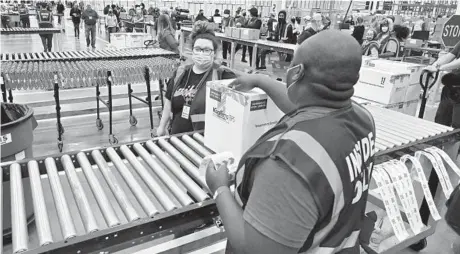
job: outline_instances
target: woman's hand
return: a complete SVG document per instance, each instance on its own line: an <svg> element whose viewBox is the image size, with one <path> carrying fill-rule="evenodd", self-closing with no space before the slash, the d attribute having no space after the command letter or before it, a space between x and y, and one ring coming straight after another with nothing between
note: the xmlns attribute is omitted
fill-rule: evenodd
<svg viewBox="0 0 460 254"><path fill-rule="evenodd" d="M165 128L161 126L160 125L157 129L157 136L165 136L169 134Z"/></svg>

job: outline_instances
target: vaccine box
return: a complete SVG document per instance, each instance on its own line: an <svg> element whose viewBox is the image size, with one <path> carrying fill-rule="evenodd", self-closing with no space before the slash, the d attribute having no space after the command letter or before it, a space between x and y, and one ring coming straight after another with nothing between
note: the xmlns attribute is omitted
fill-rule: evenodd
<svg viewBox="0 0 460 254"><path fill-rule="evenodd" d="M405 101L411 101L419 99L420 93L421 93L420 78L425 67L425 65L412 63L391 61L382 59L368 59L365 61L363 61L365 67L370 67L385 71L398 72L406 71L410 76L409 78Z"/></svg>
<svg viewBox="0 0 460 254"><path fill-rule="evenodd" d="M253 40L258 40L260 36L260 30L256 29L252 29L244 28L245 29L241 29L240 39Z"/></svg>
<svg viewBox="0 0 460 254"><path fill-rule="evenodd" d="M243 29L240 28L232 27L231 30L231 37L234 38L240 38L241 34L241 30Z"/></svg>
<svg viewBox="0 0 460 254"><path fill-rule="evenodd" d="M284 114L278 108L270 98L261 89L256 89L246 92L242 92L236 91L227 87L232 80L222 80L220 81L211 81L207 83L206 92L206 101L205 126L204 137L205 145L216 153L229 152L233 154L236 161L239 161L241 157L258 139L262 135L276 124Z"/></svg>
<svg viewBox="0 0 460 254"><path fill-rule="evenodd" d="M360 76L359 80L354 87L354 95L361 98L383 104L393 104L403 102L405 101L408 83L410 75L406 72L396 72L384 71L371 67L362 67L360 71Z"/></svg>

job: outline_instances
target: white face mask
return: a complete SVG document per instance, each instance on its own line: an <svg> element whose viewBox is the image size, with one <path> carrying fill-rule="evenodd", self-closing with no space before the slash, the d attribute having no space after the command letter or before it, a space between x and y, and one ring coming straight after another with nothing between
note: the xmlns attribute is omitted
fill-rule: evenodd
<svg viewBox="0 0 460 254"><path fill-rule="evenodd" d="M383 27L382 26L381 31L384 33L388 32L388 27Z"/></svg>
<svg viewBox="0 0 460 254"><path fill-rule="evenodd" d="M223 17L228 18L229 16L229 14L224 14Z"/></svg>
<svg viewBox="0 0 460 254"><path fill-rule="evenodd" d="M194 63L199 69L203 70L207 70L212 66L213 60L213 55L209 55L197 54L193 53L192 55L192 59Z"/></svg>

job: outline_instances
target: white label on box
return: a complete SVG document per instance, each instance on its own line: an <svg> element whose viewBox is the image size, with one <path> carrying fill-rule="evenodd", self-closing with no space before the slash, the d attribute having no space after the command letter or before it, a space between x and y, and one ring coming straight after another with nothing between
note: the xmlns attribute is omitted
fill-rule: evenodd
<svg viewBox="0 0 460 254"><path fill-rule="evenodd" d="M16 154L15 155L15 160L21 160L25 159L25 152L24 150L20 152Z"/></svg>
<svg viewBox="0 0 460 254"><path fill-rule="evenodd" d="M7 134L1 135L0 138L0 145L2 145L7 144L12 142L12 138L11 133L9 133Z"/></svg>

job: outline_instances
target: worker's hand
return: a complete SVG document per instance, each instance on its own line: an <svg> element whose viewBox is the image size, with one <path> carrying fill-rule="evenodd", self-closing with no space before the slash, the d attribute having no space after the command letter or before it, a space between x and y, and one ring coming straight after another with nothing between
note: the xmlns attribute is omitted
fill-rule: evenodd
<svg viewBox="0 0 460 254"><path fill-rule="evenodd" d="M160 136L158 137L168 135L167 131L166 130L164 127L159 126L157 129L157 136Z"/></svg>
<svg viewBox="0 0 460 254"><path fill-rule="evenodd" d="M228 162L224 162L223 164L215 166L213 163L209 163L206 172L206 182L210 190L213 196L215 192L219 187L224 186L230 186L230 180L231 178L228 170L227 163Z"/></svg>
<svg viewBox="0 0 460 254"><path fill-rule="evenodd" d="M427 66L423 69L428 71L431 72L437 72L437 68L435 66L431 65Z"/></svg>
<svg viewBox="0 0 460 254"><path fill-rule="evenodd" d="M259 75L254 74L238 73L236 79L229 84L229 87L236 90L240 91L245 92L249 91L256 87L257 87Z"/></svg>

